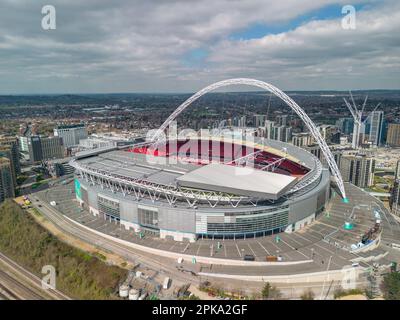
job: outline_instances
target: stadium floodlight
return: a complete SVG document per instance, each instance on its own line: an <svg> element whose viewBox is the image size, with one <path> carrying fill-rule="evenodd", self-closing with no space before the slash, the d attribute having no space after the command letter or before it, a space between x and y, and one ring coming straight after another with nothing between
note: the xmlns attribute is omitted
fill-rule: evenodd
<svg viewBox="0 0 400 320"><path fill-rule="evenodd" d="M285 102L302 120L320 147L323 154L334 177L344 201L344 202L348 202L345 191L343 180L340 172L332 154L329 148L315 124L306 113L295 101L282 91L276 87L266 82L254 79L246 78L233 78L214 83L200 90L186 100L171 114L154 134L151 139L154 145L156 145L163 135L164 132L175 118L190 105L190 104L209 92L222 87L233 85L246 85L258 87L267 90Z"/></svg>

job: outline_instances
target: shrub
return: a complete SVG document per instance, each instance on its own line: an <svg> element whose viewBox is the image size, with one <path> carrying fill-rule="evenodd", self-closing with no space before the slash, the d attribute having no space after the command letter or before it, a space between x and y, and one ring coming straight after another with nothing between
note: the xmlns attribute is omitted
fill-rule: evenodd
<svg viewBox="0 0 400 320"><path fill-rule="evenodd" d="M383 293L384 299L389 300L400 300L400 273L398 272L392 272L387 274L386 274L383 279L382 287L381 288Z"/></svg>
<svg viewBox="0 0 400 320"><path fill-rule="evenodd" d="M59 240L36 222L31 215L25 213L14 201L7 200L0 207L0 251L2 252L33 273L40 277L42 276L41 271L43 265L50 265L54 266L57 272L56 283L56 287L61 291L73 298L82 299L107 299L118 298L112 294L120 282L126 279L127 271L115 266L108 266L98 258L96 258L83 251L70 246Z"/></svg>
<svg viewBox="0 0 400 320"><path fill-rule="evenodd" d="M305 291L304 291L302 295L299 297L303 300L314 300L315 296L314 292L310 289L309 289Z"/></svg>

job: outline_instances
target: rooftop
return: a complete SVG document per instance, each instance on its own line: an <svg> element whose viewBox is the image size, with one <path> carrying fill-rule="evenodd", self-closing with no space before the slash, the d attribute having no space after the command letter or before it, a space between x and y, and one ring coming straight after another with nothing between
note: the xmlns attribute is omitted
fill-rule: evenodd
<svg viewBox="0 0 400 320"><path fill-rule="evenodd" d="M68 129L77 128L81 128L85 127L85 124L81 123L77 124L61 124L56 127L56 129Z"/></svg>
<svg viewBox="0 0 400 320"><path fill-rule="evenodd" d="M182 186L187 187L210 190L224 192L246 196L250 196L277 200L280 197L292 186L296 183L297 179L295 177L259 170L249 167L244 167L213 163L205 166L200 167L177 178L178 183Z"/></svg>

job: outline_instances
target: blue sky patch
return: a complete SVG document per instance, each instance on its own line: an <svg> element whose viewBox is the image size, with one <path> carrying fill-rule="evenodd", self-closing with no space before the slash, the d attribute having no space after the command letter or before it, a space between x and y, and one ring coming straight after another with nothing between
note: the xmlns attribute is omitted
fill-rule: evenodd
<svg viewBox="0 0 400 320"><path fill-rule="evenodd" d="M272 34L277 34L293 30L302 25L310 21L315 20L323 20L336 19L344 16L341 12L343 5L330 5L317 10L312 11L303 15L297 17L285 23L267 24L259 23L255 24L244 30L239 31L233 34L229 38L232 40L245 40L261 38L267 35ZM354 5L357 11L361 11L364 7L364 5Z"/></svg>

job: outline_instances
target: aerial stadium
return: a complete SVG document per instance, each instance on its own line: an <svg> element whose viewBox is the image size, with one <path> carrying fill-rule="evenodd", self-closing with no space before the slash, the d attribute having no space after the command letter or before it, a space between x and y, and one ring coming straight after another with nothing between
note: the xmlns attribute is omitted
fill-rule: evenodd
<svg viewBox="0 0 400 320"><path fill-rule="evenodd" d="M161 237L171 237L177 240L195 241L198 237L227 238L237 238L261 236L284 231L289 232L295 231L312 222L324 208L330 194L330 175L328 169L323 169L319 160L306 151L285 143L258 138L245 141L211 136L207 139L199 138L168 140L164 148L153 149L146 145L135 146L131 148L101 152L93 152L80 155L72 163L76 170L75 189L77 200L93 214L115 219L127 228L133 228L136 232L142 228L148 228L158 231Z"/></svg>
<svg viewBox="0 0 400 320"><path fill-rule="evenodd" d="M284 232L289 233L299 230L313 222L324 209L330 198L331 182L335 183L345 202L346 200L342 179L328 147L313 123L300 107L289 97L274 86L258 80L240 78L217 82L196 93L182 104L147 141L126 147L99 149L78 153L70 164L76 169L75 192L77 201L92 214L116 220L127 229L140 230L151 230L163 238L193 242L200 238L225 239L236 239L251 238ZM202 95L217 88L233 84L253 85L269 91L279 97L299 115L320 146L330 168L324 168L317 158L305 150L283 142L256 137L234 134L201 134L186 136L165 136L164 132L181 112Z"/></svg>

